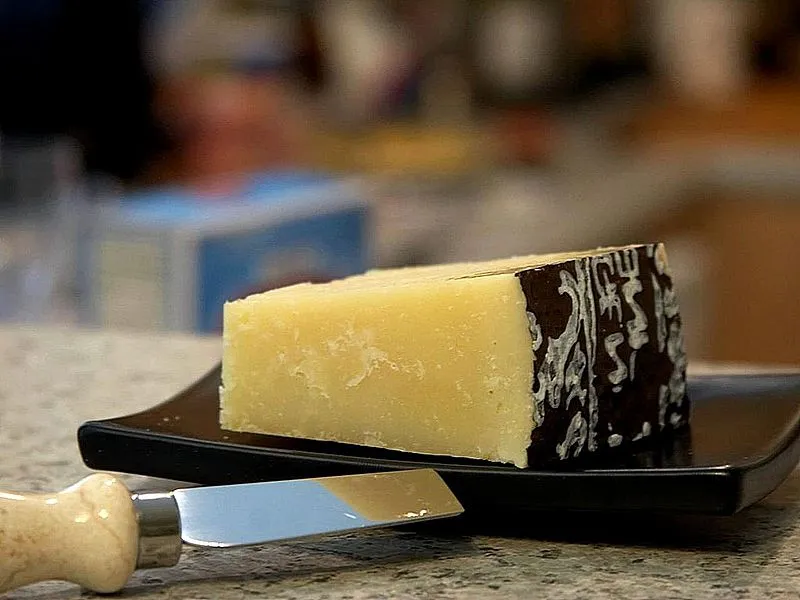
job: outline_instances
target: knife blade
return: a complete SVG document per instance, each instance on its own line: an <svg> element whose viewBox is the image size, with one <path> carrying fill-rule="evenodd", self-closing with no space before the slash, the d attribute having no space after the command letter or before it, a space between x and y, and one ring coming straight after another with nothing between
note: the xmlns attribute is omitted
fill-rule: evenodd
<svg viewBox="0 0 800 600"><path fill-rule="evenodd" d="M179 560L183 544L223 548L297 539L313 536L384 527L455 516L463 512L463 507L434 469L413 470L257 483L181 488L169 492L133 493L113 474L97 473L56 494L26 495L0 492L0 592L43 580L58 579L71 581L93 591L106 593L121 590L135 569L174 566Z"/></svg>

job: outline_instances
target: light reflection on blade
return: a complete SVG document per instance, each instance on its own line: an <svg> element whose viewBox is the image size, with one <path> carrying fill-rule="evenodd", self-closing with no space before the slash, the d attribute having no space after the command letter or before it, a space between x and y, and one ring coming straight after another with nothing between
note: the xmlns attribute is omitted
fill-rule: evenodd
<svg viewBox="0 0 800 600"><path fill-rule="evenodd" d="M173 493L181 514L181 537L187 544L221 547L248 545L421 521L453 516L463 512L463 508L438 475L431 469L313 479L180 489Z"/></svg>

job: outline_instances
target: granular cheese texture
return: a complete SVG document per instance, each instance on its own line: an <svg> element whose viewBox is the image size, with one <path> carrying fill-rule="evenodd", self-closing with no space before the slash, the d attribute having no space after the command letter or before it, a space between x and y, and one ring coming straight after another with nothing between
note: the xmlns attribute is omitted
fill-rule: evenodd
<svg viewBox="0 0 800 600"><path fill-rule="evenodd" d="M227 430L342 442L419 453L481 459L527 467L530 459L562 459L621 445L684 423L689 414L685 391L685 363L679 317L663 246L656 244L561 254L518 257L501 260L374 271L325 284L301 284L259 294L225 304L220 425Z"/></svg>

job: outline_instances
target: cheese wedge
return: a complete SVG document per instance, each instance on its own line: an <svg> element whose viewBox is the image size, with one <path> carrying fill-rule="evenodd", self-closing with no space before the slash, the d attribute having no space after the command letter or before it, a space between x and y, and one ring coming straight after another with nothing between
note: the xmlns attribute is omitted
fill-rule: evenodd
<svg viewBox="0 0 800 600"><path fill-rule="evenodd" d="M685 395L685 361L678 310L663 246L656 244L489 261L375 271L325 284L299 284L226 303L224 310L223 365L220 418L223 429L348 443L420 453L489 460L523 467L549 459L562 459L621 445L685 423L690 411Z"/></svg>

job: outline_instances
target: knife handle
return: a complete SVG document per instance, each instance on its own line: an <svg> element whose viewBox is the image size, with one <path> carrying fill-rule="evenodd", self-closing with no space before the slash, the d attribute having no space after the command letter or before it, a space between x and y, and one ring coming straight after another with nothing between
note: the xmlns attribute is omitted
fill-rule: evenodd
<svg viewBox="0 0 800 600"><path fill-rule="evenodd" d="M71 581L93 591L107 593L117 591L123 587L136 567L138 539L137 515L129 491L121 481L109 474L95 474L56 494L24 495L0 492L0 593L35 582L54 579Z"/></svg>

